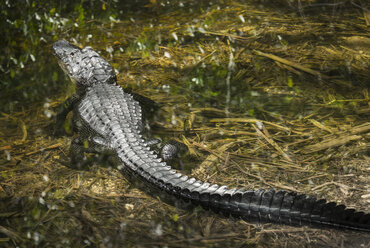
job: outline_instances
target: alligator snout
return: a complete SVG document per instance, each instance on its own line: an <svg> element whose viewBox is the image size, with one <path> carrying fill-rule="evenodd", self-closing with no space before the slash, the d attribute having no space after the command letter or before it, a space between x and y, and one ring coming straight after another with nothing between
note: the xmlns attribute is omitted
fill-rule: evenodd
<svg viewBox="0 0 370 248"><path fill-rule="evenodd" d="M55 42L52 47L53 54L58 57L58 58L63 60L67 58L73 57L76 53L80 52L81 49L78 47L69 43L65 40L60 40L56 42Z"/></svg>

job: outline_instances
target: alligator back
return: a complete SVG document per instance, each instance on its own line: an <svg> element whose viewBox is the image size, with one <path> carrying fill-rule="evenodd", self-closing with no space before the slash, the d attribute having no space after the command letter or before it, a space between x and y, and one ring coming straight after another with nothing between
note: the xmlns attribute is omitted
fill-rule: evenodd
<svg viewBox="0 0 370 248"><path fill-rule="evenodd" d="M116 152L118 160L117 168L127 177L137 179L145 185L146 190L159 192L163 195L179 200L180 204L185 202L195 205L200 205L207 209L222 213L227 216L231 215L248 221L269 222L293 225L308 225L333 227L364 231L370 231L370 215L350 209L346 209L344 205L338 205L332 202L328 203L324 200L318 200L314 197L292 192L259 189L255 190L229 189L225 186L220 186L200 181L177 172L160 159L149 147L140 134L141 116L141 110L139 105L130 95L126 93L118 86L106 84L94 84L87 92L78 107L80 116L94 132L105 138L109 147Z"/></svg>
<svg viewBox="0 0 370 248"><path fill-rule="evenodd" d="M128 133L132 132L136 133L140 133L142 122L141 108L138 102L135 101L131 95L123 92L122 88L117 85L107 84L99 84L97 83L88 88L87 92L80 102L77 108L77 115L86 123L85 126L92 128L94 133L106 138L110 141L113 135L122 137L122 133ZM91 136L91 133L82 133L83 136ZM111 148L116 148L115 146L111 144Z"/></svg>

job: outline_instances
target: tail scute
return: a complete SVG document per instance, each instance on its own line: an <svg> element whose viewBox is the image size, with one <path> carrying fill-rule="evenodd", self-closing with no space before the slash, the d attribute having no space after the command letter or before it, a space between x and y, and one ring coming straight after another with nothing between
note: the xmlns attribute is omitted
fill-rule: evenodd
<svg viewBox="0 0 370 248"><path fill-rule="evenodd" d="M290 214L292 206L294 202L295 196L298 195L294 192L290 192L285 194L283 200L280 210L280 222L286 224L291 224L291 220L290 218L291 214Z"/></svg>
<svg viewBox="0 0 370 248"><path fill-rule="evenodd" d="M303 203L301 215L301 221L309 224L310 222L311 224L311 215L314 207L317 201L316 197L312 196L308 196L304 202L303 200Z"/></svg>
<svg viewBox="0 0 370 248"><path fill-rule="evenodd" d="M277 191L273 196L270 206L270 220L274 222L280 222L280 212L284 199L284 197L286 193L285 191Z"/></svg>

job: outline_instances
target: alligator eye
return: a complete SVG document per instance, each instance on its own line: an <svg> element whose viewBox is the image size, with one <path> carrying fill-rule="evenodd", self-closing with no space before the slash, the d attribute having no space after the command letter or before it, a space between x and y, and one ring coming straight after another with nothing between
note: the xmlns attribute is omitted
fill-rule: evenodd
<svg viewBox="0 0 370 248"><path fill-rule="evenodd" d="M69 55L74 56L74 53L73 52Z"/></svg>

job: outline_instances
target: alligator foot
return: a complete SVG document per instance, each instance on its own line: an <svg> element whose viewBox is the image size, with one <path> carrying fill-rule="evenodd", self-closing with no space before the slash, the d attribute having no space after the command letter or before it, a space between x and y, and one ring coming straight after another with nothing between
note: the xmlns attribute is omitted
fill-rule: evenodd
<svg viewBox="0 0 370 248"><path fill-rule="evenodd" d="M160 154L163 160L165 161L169 161L179 159L180 155L178 154L188 151L188 149L186 145L182 143L175 140L171 139L162 147L161 154Z"/></svg>
<svg viewBox="0 0 370 248"><path fill-rule="evenodd" d="M93 137L88 140L82 140L78 137L73 139L70 148L70 163L69 167L81 170L85 170L93 164L98 163L101 165L106 165L106 167L110 167L112 164L110 157L115 153L109 149L104 139L97 137ZM85 153L90 153L95 154L92 156L85 156Z"/></svg>

